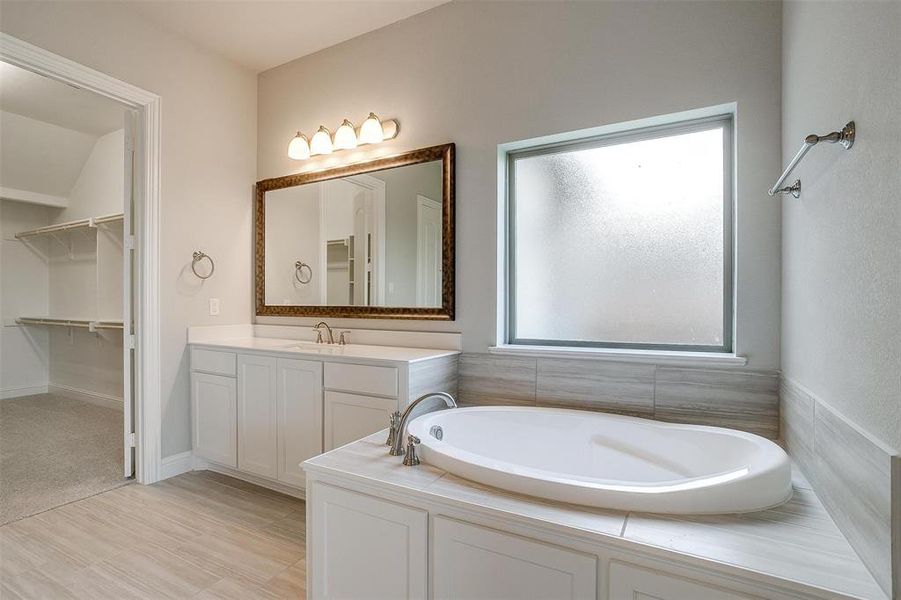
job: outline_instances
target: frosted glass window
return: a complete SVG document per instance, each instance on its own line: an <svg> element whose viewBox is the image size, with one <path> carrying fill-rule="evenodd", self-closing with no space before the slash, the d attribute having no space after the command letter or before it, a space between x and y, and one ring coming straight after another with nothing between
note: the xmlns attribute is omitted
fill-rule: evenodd
<svg viewBox="0 0 901 600"><path fill-rule="evenodd" d="M516 343L731 351L731 224L731 117L682 124L656 130L516 152L509 158L510 222L509 342Z"/></svg>

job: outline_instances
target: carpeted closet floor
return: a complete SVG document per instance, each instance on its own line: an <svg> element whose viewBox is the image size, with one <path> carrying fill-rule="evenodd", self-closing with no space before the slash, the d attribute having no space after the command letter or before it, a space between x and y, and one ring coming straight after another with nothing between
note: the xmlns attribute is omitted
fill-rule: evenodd
<svg viewBox="0 0 901 600"><path fill-rule="evenodd" d="M55 394L39 394L30 396L0 400L0 525L130 483L122 477L123 435L122 411Z"/></svg>

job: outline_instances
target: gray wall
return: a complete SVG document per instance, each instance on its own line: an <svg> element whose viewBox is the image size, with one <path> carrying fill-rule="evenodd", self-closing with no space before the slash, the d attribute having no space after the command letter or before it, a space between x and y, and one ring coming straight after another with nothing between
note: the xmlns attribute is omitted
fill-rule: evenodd
<svg viewBox="0 0 901 600"><path fill-rule="evenodd" d="M501 143L730 102L737 102L737 278L737 351L748 356L752 368L770 369L779 367L780 229L779 202L765 193L779 167L781 6L777 3L743 2L551 2L453 2L263 73L259 76L258 117L258 178L272 177L336 164L339 154L298 163L287 158L285 147L298 128L311 133L322 123L333 127L346 117L359 120L371 110L385 118L398 117L402 127L397 140L343 155L355 160L448 142L457 143L457 321L448 323L335 321L335 325L463 332L466 351L483 352L495 342L497 146ZM311 323L310 319L260 319L259 322Z"/></svg>
<svg viewBox="0 0 901 600"><path fill-rule="evenodd" d="M783 279L782 354L784 377L801 385L881 441L901 450L901 170L901 3L845 3L787 2L784 7L783 157L793 156L806 134L831 132L853 118L857 122L858 138L851 150L829 145L812 149L796 173L804 183L801 199L783 198ZM821 35L829 31L841 33L838 37Z"/></svg>
<svg viewBox="0 0 901 600"><path fill-rule="evenodd" d="M421 194L440 203L442 199L442 166L440 161L382 171L373 175L386 182L386 304L392 306L415 306L418 244L417 235L417 195Z"/></svg>

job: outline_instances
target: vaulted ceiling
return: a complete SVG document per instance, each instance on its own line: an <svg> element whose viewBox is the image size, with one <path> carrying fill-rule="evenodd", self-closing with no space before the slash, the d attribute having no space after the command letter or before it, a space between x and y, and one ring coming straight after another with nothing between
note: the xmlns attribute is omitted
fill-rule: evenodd
<svg viewBox="0 0 901 600"><path fill-rule="evenodd" d="M109 99L42 76L0 61L0 184L5 198L21 200L21 196L15 194L15 190L66 198L77 180L99 137L124 128L125 108Z"/></svg>
<svg viewBox="0 0 901 600"><path fill-rule="evenodd" d="M4 62L0 62L0 109L26 117L68 129L92 135L96 137L122 128L124 121L124 108L114 101L45 77Z"/></svg>
<svg viewBox="0 0 901 600"><path fill-rule="evenodd" d="M137 11L160 26L177 33L203 47L257 72L266 70L409 17L442 4L448 0L314 0L294 1L240 0L221 2L186 0L177 2L156 0L135 2L126 0Z"/></svg>

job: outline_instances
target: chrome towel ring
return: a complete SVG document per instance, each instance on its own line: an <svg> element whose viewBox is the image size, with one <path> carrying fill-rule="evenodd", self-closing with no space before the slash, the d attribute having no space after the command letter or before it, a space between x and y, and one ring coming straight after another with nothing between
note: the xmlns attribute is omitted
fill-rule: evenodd
<svg viewBox="0 0 901 600"><path fill-rule="evenodd" d="M215 264L210 256L201 251L193 251L193 258L191 266L192 272L200 279L205 280L209 278L213 275L215 268ZM204 259L207 259L210 264L210 270L208 274L202 276L197 270L197 263Z"/></svg>
<svg viewBox="0 0 901 600"><path fill-rule="evenodd" d="M308 264L301 261L296 261L295 266L295 272L294 274L297 281L302 284L308 284L312 280L313 274L312 268Z"/></svg>

